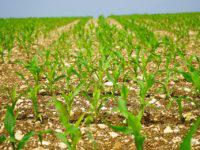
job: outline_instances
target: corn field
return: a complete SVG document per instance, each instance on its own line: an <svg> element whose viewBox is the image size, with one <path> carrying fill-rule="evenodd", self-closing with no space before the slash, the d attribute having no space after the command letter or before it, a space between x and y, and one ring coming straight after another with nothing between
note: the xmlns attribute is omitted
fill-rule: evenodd
<svg viewBox="0 0 200 150"><path fill-rule="evenodd" d="M0 150L31 150L63 149L76 150L144 150L166 150L173 149L188 150L192 149L196 150L200 149L200 20L200 13L184 13L180 14L145 15L100 16L96 19L88 17L52 18L0 19Z"/></svg>

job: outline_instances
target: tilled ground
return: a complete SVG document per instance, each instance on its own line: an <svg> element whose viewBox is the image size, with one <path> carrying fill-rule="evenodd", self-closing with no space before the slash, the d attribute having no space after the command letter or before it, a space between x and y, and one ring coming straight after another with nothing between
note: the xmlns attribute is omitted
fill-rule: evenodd
<svg viewBox="0 0 200 150"><path fill-rule="evenodd" d="M142 120L142 132L146 138L144 146L144 149L149 150L159 150L178 149L180 143L192 122L200 115L199 107L192 102L184 101L184 111L183 115L185 118L185 122L180 121L178 112L178 108L175 102L168 109L169 101L164 94L157 94L156 90L160 88L159 85L155 85L150 92L146 99L151 105L147 107L145 114ZM132 150L136 149L134 142L133 137L115 132L107 126L107 122L117 125L125 124L125 119L118 113L113 110L117 107L117 101L116 101L118 94L115 98L109 98L104 107L103 106L97 119L90 125L81 125L80 130L81 128L82 137L76 149L85 150L93 149L108 150L125 150L129 149ZM15 129L17 137L25 134L30 131L38 131L50 129L59 132L64 131L64 129L60 123L58 115L52 102L52 97L48 95L44 88L40 92L38 101L40 113L42 114L43 118L42 122L38 121L35 121L32 109L32 101L24 97L20 98L16 106L16 110L18 111L18 116ZM15 71L23 71L23 68L16 64L0 64L0 134L8 135L4 128L4 118L6 110L6 106L10 103L6 93L6 87L11 87L17 84L20 92L27 88L23 82L15 75ZM32 137L24 148L28 150L32 149L36 150L49 149L67 149L67 146L59 140L52 134L47 134L43 136L43 142L40 143L37 136ZM173 95L180 95L178 94L186 95L198 102L200 101L200 97L192 92L192 85L181 78L177 81L170 81L170 88L173 89ZM71 117L71 122L75 122L81 114L87 112L90 106L89 102L83 97L76 96ZM127 86L129 87L129 94L128 107L129 111L136 115L139 107L138 97L137 97L139 90L136 84L132 82L127 82ZM200 130L198 130L192 141L192 146L194 150L200 149ZM0 145L0 149L5 150L12 149L10 143L7 142ZM58 91L57 98L58 100L63 101ZM110 88L108 84L108 92ZM112 22L116 23L112 20L110 21ZM27 78L29 75L27 72Z"/></svg>

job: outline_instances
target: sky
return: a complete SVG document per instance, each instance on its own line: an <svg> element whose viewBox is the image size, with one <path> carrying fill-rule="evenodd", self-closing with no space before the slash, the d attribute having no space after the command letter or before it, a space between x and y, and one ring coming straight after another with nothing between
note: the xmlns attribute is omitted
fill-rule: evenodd
<svg viewBox="0 0 200 150"><path fill-rule="evenodd" d="M150 14L155 13L166 13L189 12L200 12L200 0L0 0L0 18L13 17L49 17L72 16L91 16L96 17L100 15L108 16L112 14L142 14L146 13Z"/></svg>

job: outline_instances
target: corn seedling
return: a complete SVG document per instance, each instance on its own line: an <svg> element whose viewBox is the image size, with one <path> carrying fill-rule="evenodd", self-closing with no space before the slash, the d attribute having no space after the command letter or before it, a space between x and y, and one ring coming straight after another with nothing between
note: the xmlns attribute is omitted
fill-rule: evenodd
<svg viewBox="0 0 200 150"><path fill-rule="evenodd" d="M40 86L38 84L37 86L31 87L29 88L28 92L28 96L31 100L33 105L33 109L35 118L35 120L39 120L42 121L42 117L40 113L39 114L38 101L38 94Z"/></svg>
<svg viewBox="0 0 200 150"><path fill-rule="evenodd" d="M69 116L66 110L66 107L59 101L55 99L54 100L55 106L59 114L60 118L60 120L62 124L65 128L65 132L64 133L58 132L54 133L56 134L57 138L64 142L68 147L69 150L75 150L78 143L81 137L81 133L79 127L80 124L84 116L83 114L74 125L70 123L70 118L67 116ZM69 136L70 140L68 138Z"/></svg>
<svg viewBox="0 0 200 150"><path fill-rule="evenodd" d="M191 126L188 132L184 138L183 139L183 140L180 145L180 150L191 150L191 141L192 137L197 131L200 126L200 117L198 117Z"/></svg>
<svg viewBox="0 0 200 150"><path fill-rule="evenodd" d="M19 150L23 149L23 148L30 138L30 137L34 136L35 133L33 132L32 131L24 135L22 139L21 140L17 140L15 137L15 132L16 118L14 114L14 108L10 106L7 106L7 108L4 124L5 128L9 134L9 136L7 139L5 136L1 136L1 138L0 143L2 140L2 142L6 140L6 139L9 140L9 141L12 145L13 150Z"/></svg>
<svg viewBox="0 0 200 150"><path fill-rule="evenodd" d="M125 117L127 124L126 126L116 126L110 125L110 127L116 131L121 132L125 134L128 134L133 136L134 138L137 149L138 150L142 150L145 138L141 133L142 124L141 126L142 111L136 116L129 112L127 106L128 89L124 86L123 85L121 93L121 97L118 102L118 109L121 114Z"/></svg>
<svg viewBox="0 0 200 150"><path fill-rule="evenodd" d="M59 64L58 60L58 56L56 56L56 60L52 62L51 60L50 62L50 52L49 49L46 53L46 59L45 66L44 66L46 69L45 73L44 73L46 77L48 82L47 86L51 95L53 95L54 85L57 82L62 79L66 77L66 75L62 74L64 75L57 75L57 72Z"/></svg>

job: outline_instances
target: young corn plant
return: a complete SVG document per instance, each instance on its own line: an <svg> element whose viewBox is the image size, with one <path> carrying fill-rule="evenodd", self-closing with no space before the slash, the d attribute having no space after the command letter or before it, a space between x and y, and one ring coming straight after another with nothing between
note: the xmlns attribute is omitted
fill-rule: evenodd
<svg viewBox="0 0 200 150"><path fill-rule="evenodd" d="M79 126L84 116L83 114L80 118L79 118L75 124L70 123L70 119L67 111L65 105L64 105L59 101L55 99L54 98L54 103L57 110L59 114L60 120L62 124L65 128L65 132L64 133L58 132L55 133L56 137L65 143L68 147L69 150L75 150L76 148L76 146L81 138L81 132L79 128Z"/></svg>
<svg viewBox="0 0 200 150"><path fill-rule="evenodd" d="M35 86L38 86L39 84L40 75L42 71L42 67L43 66L39 65L39 62L37 56L34 56L31 61L26 63L22 62L18 62L21 64L31 73L33 77L35 82ZM21 78L24 80L25 80L25 76L24 78L23 74L19 73L17 73L20 77Z"/></svg>
<svg viewBox="0 0 200 150"><path fill-rule="evenodd" d="M4 124L5 128L9 135L9 137L3 136L5 135L0 136L0 143L6 140L7 140L11 143L13 150L19 150L23 149L25 145L31 137L35 135L35 133L33 131L29 132L23 136L24 137L20 140L17 140L15 137L15 130L16 120L16 116L14 114L14 107L12 106L7 106L7 109L5 117Z"/></svg>
<svg viewBox="0 0 200 150"><path fill-rule="evenodd" d="M200 126L200 117L198 117L191 126L188 132L183 139L180 145L180 150L191 150L192 149L191 146L191 141L192 137L197 131Z"/></svg>
<svg viewBox="0 0 200 150"><path fill-rule="evenodd" d="M4 50L2 46L0 46L0 52L1 62L4 63Z"/></svg>
<svg viewBox="0 0 200 150"><path fill-rule="evenodd" d="M37 85L33 87L30 87L28 91L28 96L31 100L32 101L34 114L35 120L39 120L42 121L42 117L40 113L39 114L38 99L38 94L40 87L41 86Z"/></svg>
<svg viewBox="0 0 200 150"><path fill-rule="evenodd" d="M195 88L198 94L199 92L200 94L200 58L196 56L197 57L190 57L190 59L187 59L184 54L180 51L179 50L179 55L183 60L187 67L188 71L180 70L176 71L179 73L189 82L192 83ZM193 59L194 60L196 59L197 64L198 62L198 67L195 67L192 63Z"/></svg>
<svg viewBox="0 0 200 150"><path fill-rule="evenodd" d="M119 98L118 103L118 111L125 117L127 125L125 126L117 126L109 125L113 130L127 134L132 135L135 141L136 146L137 150L142 150L145 138L141 133L142 126L141 124L141 120L143 112L141 110L136 117L135 115L134 115L128 111L127 104L128 92L128 88L124 86L122 88L120 100Z"/></svg>
<svg viewBox="0 0 200 150"><path fill-rule="evenodd" d="M65 101L65 105L66 109L67 117L70 118L72 108L74 101L75 96L77 96L80 92L83 86L83 85L81 82L76 88L72 89L72 91L67 94L63 93L62 96Z"/></svg>
<svg viewBox="0 0 200 150"><path fill-rule="evenodd" d="M66 77L67 76L63 74L61 75L57 75L57 71L59 66L58 56L55 57L55 61L51 62L53 61L50 61L50 53L49 49L46 53L46 61L44 66L46 69L46 71L44 73L46 77L48 82L46 83L48 83L47 86L49 90L51 96L52 94L53 96L53 92L55 88L55 83L62 79Z"/></svg>
<svg viewBox="0 0 200 150"><path fill-rule="evenodd" d="M4 43L5 41L4 45L5 47L3 48L7 49L8 53L7 57L8 55L8 60L9 64L11 61L12 49L14 46L14 35L13 34L15 33L7 33L4 38Z"/></svg>
<svg viewBox="0 0 200 150"><path fill-rule="evenodd" d="M140 100L140 108L142 111L143 113L144 111L144 110L147 104L148 104L145 100L147 94L150 89L153 85L155 81L155 75L153 74L146 74L146 76L143 80L139 81L138 82L140 89L140 94L139 92Z"/></svg>

